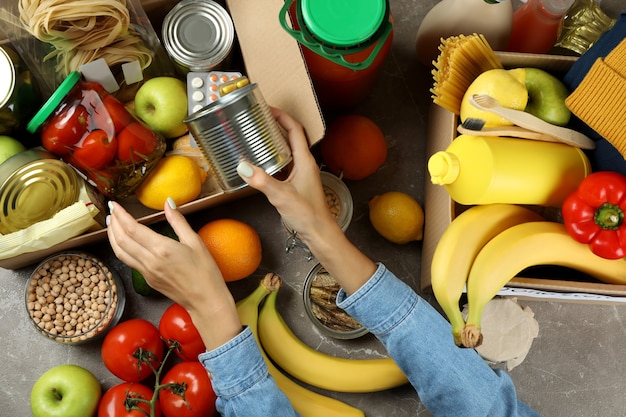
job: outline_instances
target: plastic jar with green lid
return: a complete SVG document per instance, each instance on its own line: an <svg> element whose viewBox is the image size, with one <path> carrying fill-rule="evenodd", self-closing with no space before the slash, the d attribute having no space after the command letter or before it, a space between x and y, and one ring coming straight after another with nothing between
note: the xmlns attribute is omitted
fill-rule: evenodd
<svg viewBox="0 0 626 417"><path fill-rule="evenodd" d="M89 181L105 196L114 199L122 199L128 197L152 169L165 152L166 144L163 138L140 121L116 98L108 93L98 82L86 82L79 72L71 72L26 126L30 133L38 133L44 148L82 172Z"/></svg>
<svg viewBox="0 0 626 417"><path fill-rule="evenodd" d="M380 70L391 48L393 36L393 25L388 0L288 0L282 9L280 19L283 28L303 46L302 52L321 106L327 110L342 110L356 106L367 98L379 76ZM289 25L287 17L290 13L294 28Z"/></svg>

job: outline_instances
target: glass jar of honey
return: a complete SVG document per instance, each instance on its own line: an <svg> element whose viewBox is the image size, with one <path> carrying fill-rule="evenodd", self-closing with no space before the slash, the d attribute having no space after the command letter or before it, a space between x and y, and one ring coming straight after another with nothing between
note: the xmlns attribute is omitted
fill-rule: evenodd
<svg viewBox="0 0 626 417"><path fill-rule="evenodd" d="M29 132L39 134L42 146L47 150L71 165L83 174L105 196L114 199L122 199L128 197L142 181L164 154L166 146L164 138L153 131L139 120L116 98L108 93L98 82L85 82L80 72L72 72L62 83L26 126Z"/></svg>
<svg viewBox="0 0 626 417"><path fill-rule="evenodd" d="M391 48L393 36L393 25L388 0L287 0L281 11L280 20L284 29L302 45L302 52L319 101L322 109L332 111L348 109L358 105L367 98L379 76L380 70ZM293 23L293 28L287 23L289 14Z"/></svg>

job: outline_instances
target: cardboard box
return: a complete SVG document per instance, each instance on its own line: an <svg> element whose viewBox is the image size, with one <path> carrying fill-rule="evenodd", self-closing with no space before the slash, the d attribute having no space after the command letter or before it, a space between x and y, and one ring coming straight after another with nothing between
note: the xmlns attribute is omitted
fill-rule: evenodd
<svg viewBox="0 0 626 417"><path fill-rule="evenodd" d="M257 83L267 103L272 106L288 110L290 114L303 125L310 144L315 144L324 136L325 125L298 43L282 29L278 19L279 12L283 4L283 0L257 0L253 2L242 0L227 0L226 5L234 22L238 43L245 68L244 72L252 82ZM0 260L0 268L15 269L29 265L54 253L106 240L106 228L76 237L47 249L21 255L12 258ZM180 212L189 213L197 211L252 194L255 191L249 188L234 192L226 193L209 185L201 197L180 207ZM160 27L163 18L178 0L141 0L145 10L150 17L156 32L160 35ZM133 198L121 202L129 212L142 223L149 224L164 220L164 213L145 208Z"/></svg>
<svg viewBox="0 0 626 417"><path fill-rule="evenodd" d="M564 268L546 268L537 270L538 277L519 276L512 279L499 295L513 295L520 298L547 299L605 303L626 302L626 285L605 284ZM426 173L425 184L425 225L421 265L421 290L432 291L430 268L435 247L444 231L458 213L465 208L452 200L443 186L431 184L430 177ZM446 149L457 135L458 118L455 114L433 104L430 110L427 136L426 161L434 153ZM513 53L498 53L499 57L506 68L526 67L538 67L549 71L558 76L566 72L576 59L572 57Z"/></svg>

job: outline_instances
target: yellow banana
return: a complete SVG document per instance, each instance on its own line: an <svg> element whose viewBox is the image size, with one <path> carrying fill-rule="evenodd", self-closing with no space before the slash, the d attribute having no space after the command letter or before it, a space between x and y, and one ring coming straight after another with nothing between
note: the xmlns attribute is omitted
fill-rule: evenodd
<svg viewBox="0 0 626 417"><path fill-rule="evenodd" d="M500 233L485 245L476 257L469 274L467 285L468 307L468 315L465 328L462 333L462 344L467 347L475 347L481 344L482 338L480 326L481 317L485 306L509 280L528 267L540 265L553 265L566 267L580 271L604 282L616 284L626 284L626 259L612 260L602 258L592 253L587 245L576 241L569 236L563 224L549 221L542 221L517 225Z"/></svg>
<svg viewBox="0 0 626 417"><path fill-rule="evenodd" d="M508 204L489 204L472 206L455 218L443 233L435 249L431 265L431 283L433 292L439 304L450 321L455 342L457 346L461 344L461 332L466 324L460 311L459 301L464 289L471 266L478 252L490 239L511 226L525 222L545 220L541 216L531 210L518 205Z"/></svg>
<svg viewBox="0 0 626 417"><path fill-rule="evenodd" d="M258 325L259 337L264 350L272 360L284 371L293 377L312 386L333 391L358 393L379 391L393 388L408 383L407 378L394 361L390 358L362 359L350 359L328 355L313 349L300 340L289 328L276 308L276 301L278 290L268 295L260 312Z"/></svg>
<svg viewBox="0 0 626 417"><path fill-rule="evenodd" d="M364 412L345 403L309 390L295 382L275 367L261 347L261 352L270 373L277 385L285 394L296 411L304 417L365 417ZM237 309L242 324L250 327L260 348L257 327L258 323L259 307L262 301L272 292L277 290L281 284L281 278L269 272L263 279L257 288L249 295L237 303Z"/></svg>

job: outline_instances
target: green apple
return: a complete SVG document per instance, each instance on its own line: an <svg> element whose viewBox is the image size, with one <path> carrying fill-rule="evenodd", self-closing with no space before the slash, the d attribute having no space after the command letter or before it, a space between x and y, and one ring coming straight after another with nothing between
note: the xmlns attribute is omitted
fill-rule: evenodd
<svg viewBox="0 0 626 417"><path fill-rule="evenodd" d="M42 374L33 385L30 396L31 409L33 417L91 417L95 416L102 391L98 379L88 370L77 365L69 364L63 364L52 368Z"/></svg>
<svg viewBox="0 0 626 417"><path fill-rule="evenodd" d="M503 107L519 110L524 110L527 104L528 98L528 92L523 82L512 73L504 69L492 69L483 72L476 77L468 87L461 102L460 113L461 122L465 122L468 119L475 119L484 121L484 126L488 127L493 126L501 126L512 125L512 123L506 119L493 113L476 108L469 102L469 98L475 94L486 94L497 99Z"/></svg>
<svg viewBox="0 0 626 417"><path fill-rule="evenodd" d="M571 112L565 104L565 99L569 96L569 91L562 81L548 72L538 68L516 68L508 71L517 74L523 79L529 95L529 100L527 105L525 111L532 114L549 123L561 126L568 125L571 116Z"/></svg>
<svg viewBox="0 0 626 417"><path fill-rule="evenodd" d="M20 142L18 140L8 136L0 135L0 164L12 156L16 154L26 150L26 147Z"/></svg>
<svg viewBox="0 0 626 417"><path fill-rule="evenodd" d="M187 132L187 127L184 121L188 113L188 108L186 84L178 78L165 76L153 78L147 81L140 87L135 96L134 101L134 105L135 113L153 130L161 135L166 139L178 138Z"/></svg>

